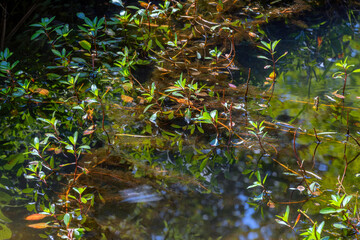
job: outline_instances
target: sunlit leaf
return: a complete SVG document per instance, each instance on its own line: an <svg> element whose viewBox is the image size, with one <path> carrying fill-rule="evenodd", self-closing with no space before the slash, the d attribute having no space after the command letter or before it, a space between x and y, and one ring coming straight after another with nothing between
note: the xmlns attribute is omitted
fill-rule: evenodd
<svg viewBox="0 0 360 240"><path fill-rule="evenodd" d="M289 224L284 221L283 221L279 219L275 219L275 221L279 224L284 225L289 227Z"/></svg>
<svg viewBox="0 0 360 240"><path fill-rule="evenodd" d="M341 223L335 223L332 225L336 228L340 229L344 229L349 228Z"/></svg>
<svg viewBox="0 0 360 240"><path fill-rule="evenodd" d="M91 48L91 44L85 40L83 40L78 43L86 50L90 52Z"/></svg>
<svg viewBox="0 0 360 240"><path fill-rule="evenodd" d="M325 208L324 208L320 210L320 213L323 214L330 214L338 212L336 210L336 209L329 207Z"/></svg>
<svg viewBox="0 0 360 240"><path fill-rule="evenodd" d="M40 94L41 95L45 95L45 96L49 95L49 90L42 88L37 88L35 91L35 92Z"/></svg>
<svg viewBox="0 0 360 240"><path fill-rule="evenodd" d="M317 233L320 234L321 234L322 231L325 224L324 220L323 222L320 223L316 230ZM314 225L315 227L315 224Z"/></svg>
<svg viewBox="0 0 360 240"><path fill-rule="evenodd" d="M335 92L332 92L332 96L333 95L338 98L343 99L346 97L342 95L337 93L337 89Z"/></svg>
<svg viewBox="0 0 360 240"><path fill-rule="evenodd" d="M348 204L352 197L353 196L349 195L345 197L342 202L342 206L344 207Z"/></svg>
<svg viewBox="0 0 360 240"><path fill-rule="evenodd" d="M260 55L258 56L257 57L257 58L262 59L269 60L270 61L272 60L267 57Z"/></svg>
<svg viewBox="0 0 360 240"><path fill-rule="evenodd" d="M36 213L38 214L33 214L26 217L25 216L25 220L30 221L40 220L44 218L49 216L48 214L44 214Z"/></svg>
<svg viewBox="0 0 360 240"><path fill-rule="evenodd" d="M219 138L217 138L213 139L210 143L210 145L215 147L220 145L218 139Z"/></svg>
<svg viewBox="0 0 360 240"><path fill-rule="evenodd" d="M27 225L28 227L36 229L44 229L51 226L47 225L49 224L45 222L43 223L39 223L31 224Z"/></svg>
<svg viewBox="0 0 360 240"><path fill-rule="evenodd" d="M63 218L63 220L66 226L69 226L70 220L71 222L71 217L69 213L66 213Z"/></svg>

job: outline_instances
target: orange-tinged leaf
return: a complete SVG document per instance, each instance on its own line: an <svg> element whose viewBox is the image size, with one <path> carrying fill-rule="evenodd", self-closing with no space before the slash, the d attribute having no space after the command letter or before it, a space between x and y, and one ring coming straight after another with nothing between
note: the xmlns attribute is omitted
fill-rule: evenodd
<svg viewBox="0 0 360 240"><path fill-rule="evenodd" d="M159 71L166 72L171 72L171 70L163 68L164 67L160 67L156 66Z"/></svg>
<svg viewBox="0 0 360 240"><path fill-rule="evenodd" d="M293 227L295 227L299 221L301 216L300 212L297 217Z"/></svg>
<svg viewBox="0 0 360 240"><path fill-rule="evenodd" d="M337 91L334 92L332 92L332 96L333 95L338 98L343 99L346 97L342 95L337 93Z"/></svg>
<svg viewBox="0 0 360 240"><path fill-rule="evenodd" d="M46 89L40 88L38 88L34 91L42 95L47 96L49 93L50 92Z"/></svg>
<svg viewBox="0 0 360 240"><path fill-rule="evenodd" d="M95 133L95 129L92 130L88 129L84 131L83 134L84 135L89 135L93 133L94 131Z"/></svg>
<svg viewBox="0 0 360 240"><path fill-rule="evenodd" d="M141 6L142 7L146 9L153 10L154 9L154 5L149 5L149 3L144 2L140 1L139 2Z"/></svg>
<svg viewBox="0 0 360 240"><path fill-rule="evenodd" d="M27 225L28 227L38 229L43 229L49 227L51 227L46 223L34 223L36 224L31 224Z"/></svg>
<svg viewBox="0 0 360 240"><path fill-rule="evenodd" d="M260 37L258 35L252 32L250 32L247 34L251 37L256 38Z"/></svg>
<svg viewBox="0 0 360 240"><path fill-rule="evenodd" d="M321 45L323 41L323 38L320 36L317 37L318 48L320 48Z"/></svg>
<svg viewBox="0 0 360 240"><path fill-rule="evenodd" d="M269 200L269 202L267 204L268 207L271 208L275 208L275 203L273 201Z"/></svg>
<svg viewBox="0 0 360 240"><path fill-rule="evenodd" d="M273 80L276 78L276 73L274 71L270 73L269 78Z"/></svg>
<svg viewBox="0 0 360 240"><path fill-rule="evenodd" d="M125 102L127 103L132 102L133 102L134 99L131 97L125 95L121 95L121 99Z"/></svg>
<svg viewBox="0 0 360 240"><path fill-rule="evenodd" d="M145 99L139 96L137 96L138 100L139 98L140 100L139 104L144 104L145 103Z"/></svg>
<svg viewBox="0 0 360 240"><path fill-rule="evenodd" d="M217 12L221 12L223 9L223 8L222 4L217 4L216 8Z"/></svg>
<svg viewBox="0 0 360 240"><path fill-rule="evenodd" d="M60 147L61 148L56 148L54 152L56 154L60 154L62 152L62 148Z"/></svg>
<svg viewBox="0 0 360 240"><path fill-rule="evenodd" d="M25 220L31 221L40 220L50 215L45 214L42 214L36 213L38 214L33 214L26 217L25 216Z"/></svg>
<svg viewBox="0 0 360 240"><path fill-rule="evenodd" d="M143 8L147 8L149 5L149 4L145 2L139 1L139 3Z"/></svg>
<svg viewBox="0 0 360 240"><path fill-rule="evenodd" d="M186 99L176 99L177 102L181 104L184 104L192 106L194 104L192 102Z"/></svg>
<svg viewBox="0 0 360 240"><path fill-rule="evenodd" d="M316 191L312 193L314 196L320 196L320 192L318 191Z"/></svg>

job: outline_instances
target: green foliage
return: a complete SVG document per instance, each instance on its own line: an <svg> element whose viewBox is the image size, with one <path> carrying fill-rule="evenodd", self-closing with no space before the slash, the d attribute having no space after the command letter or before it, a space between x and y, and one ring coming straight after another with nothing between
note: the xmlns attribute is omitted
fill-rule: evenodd
<svg viewBox="0 0 360 240"><path fill-rule="evenodd" d="M239 20L233 21L223 17L222 13L229 1L206 4L196 1L192 3L164 0L156 7L144 2L147 7L123 6L122 1L115 1L123 7L120 12L109 19L95 17L91 20L83 13L76 14L83 23L71 29L69 24L61 24L55 21L55 17L43 18L31 27L35 29L31 38L49 52L35 61L45 68L33 69L24 68L19 60L12 60L13 53L7 48L0 53L1 101L0 109L4 115L2 132L5 149L1 156L2 180L10 181L9 175L26 177L26 189L20 190L15 185L20 185L18 179L6 187L0 186L4 206L10 204L11 198L10 193L16 197L16 201L25 197L35 204L27 204L28 210L51 216L50 222L59 237L70 239L79 239L95 225L88 213L98 200L105 201L94 187L81 185L79 178L89 173L88 162L82 163L85 153L89 153L92 148L104 145L112 150L126 146L126 151L116 153L126 159L135 159L136 165L145 161L147 168L142 169L135 165L125 163L121 170L132 172L136 178L147 176L145 172L156 169L155 174L147 179L167 190L166 180L169 168L185 174L176 179L184 181L186 174L194 176L202 182L197 185L199 192L216 192L219 176L229 177L230 171L238 168L255 179L250 182L245 178L242 188L251 189L253 196L248 202L250 206L260 210L264 218L264 209L278 203L277 197L270 188L284 188L273 176L280 176L284 169L287 176L297 175L292 181L299 185L288 189L299 191L299 196L312 204L317 195L322 195L319 210L311 204L312 214L325 219L319 224L311 219L311 213L305 212L299 206L300 215L292 222L289 204L283 215L269 216L306 239L327 239L326 234L345 237L358 233L357 194L345 192L345 186L335 194L330 197L319 190L324 187L319 175L324 173L305 169L306 158L296 156L298 164L292 171L290 156L280 165L282 170L274 170L269 162L277 160L277 144L271 145L272 132L265 129L275 124L261 115L258 123L251 120L257 111L252 105L260 98L255 98L248 103L239 103L240 89L233 84L230 90L227 80L215 77L232 68L235 61L235 33L244 31L251 36L248 25ZM272 81L272 92L276 83L279 62L288 53L276 54L280 40L267 42L261 40L258 47L265 54L258 57L270 63L264 67L272 70L267 80ZM332 76L344 80L343 95L349 74L358 73L359 69L352 70L346 58L335 65L342 68ZM147 65L155 65L159 71L154 73L155 81L147 81L141 76L137 79L137 70ZM181 233L171 227L171 221L164 220L166 236L182 239ZM58 182L65 183L65 194L55 203L54 199L59 198L50 193ZM117 137L127 136L152 140L137 141L134 148L128 147L129 141L120 142ZM202 5L216 6L217 13L200 14ZM275 122L278 109L274 107L267 112ZM258 145L262 149L251 154L245 152ZM188 142L195 133L196 145L192 146ZM231 47L220 46L220 41L231 42ZM2 233L8 235L8 228L1 223ZM305 111L305 107L291 120L290 124ZM268 14L259 12L258 17L268 19ZM218 16L212 20L206 19L209 15ZM319 136L330 135L327 130ZM266 35L257 25L260 34ZM0 213L0 220L6 220ZM339 111L334 107L333 112Z"/></svg>

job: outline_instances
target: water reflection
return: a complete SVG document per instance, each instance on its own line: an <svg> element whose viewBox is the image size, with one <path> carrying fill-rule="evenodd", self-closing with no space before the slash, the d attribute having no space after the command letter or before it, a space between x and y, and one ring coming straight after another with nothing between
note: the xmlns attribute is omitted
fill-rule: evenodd
<svg viewBox="0 0 360 240"><path fill-rule="evenodd" d="M111 192L105 202L95 207L94 220L110 235L109 239L268 239L290 238L295 236L283 231L283 227L274 221L274 215L284 210L284 204L276 204L274 209L263 204L263 213L251 203L251 198L261 193L254 189L246 189L252 183L244 172L248 165L254 165L262 158L262 169L270 176L267 183L272 190L275 199L282 202L304 198L299 191L289 194L288 188L298 189L300 180L283 175L284 169L273 163L268 156L261 156L261 150L255 145L250 151L239 148L232 152L225 148L211 148L208 144L197 139L187 139L181 152L167 140L146 138L141 143L139 139L119 141L119 147L131 157L152 169L151 175L143 174L150 169L134 167L130 169L136 178L147 177L149 181L160 181L154 186L149 183L132 179L132 184L120 184L112 180L105 181L105 173L102 177L103 184L99 191ZM292 145L293 133L297 128L298 136L294 144L306 166L315 173L325 177L329 186L335 182L342 169L343 135L330 133L344 131L344 117L341 111L341 102L330 94L341 87L343 82L331 78L333 64L341 57L332 55L341 53L336 51L322 50L317 42L312 38L317 29L309 31L302 30L297 36L281 36L285 44L282 48L291 50L289 55L282 63L282 73L276 86L276 95L269 108L259 111L258 104L250 113L258 118L266 116L268 130L270 136L268 141L277 148L279 161L296 167ZM350 120L354 124L350 126L351 130L355 129L360 117L357 111L360 106L360 101L355 97L360 95L358 87L360 76L353 75L348 87L344 106L354 108ZM349 39L350 49L344 48L345 52L353 57L352 62L360 67L359 52L355 47L360 45L357 26L354 39ZM311 135L313 128L328 133L321 135L324 142L319 146L315 159L312 155L314 151L316 139ZM118 158L114 165L99 166L107 170L106 174L121 175L117 171L122 168L128 169L129 165L122 166ZM264 77L260 69L264 66L254 61L255 76L260 76L255 82L261 82ZM183 176L195 175L206 185L200 187ZM164 169L173 170L182 174L166 182L168 173ZM320 96L320 106L318 112L311 107L315 96ZM129 114L121 113L123 122L130 125L134 122L140 126L134 119L129 120ZM198 172L201 162L206 157L210 158L203 171ZM89 186L97 185L93 182L100 182L98 178L84 180ZM349 170L349 174L355 174L359 165L354 162L354 167ZM329 25L329 34L337 32L339 28ZM341 46L346 47L347 38L340 42ZM357 150L351 149L348 154L354 156ZM328 44L333 45L335 40L329 37ZM286 26L281 23L277 23L279 29ZM205 193L208 187L214 194ZM349 36L344 29L341 34ZM253 98L251 104L259 100ZM114 189L109 188L111 184L115 185ZM123 123L117 118L118 124ZM276 39L280 36L270 36ZM315 163L312 170L313 158ZM357 186L354 182L348 183Z"/></svg>
<svg viewBox="0 0 360 240"><path fill-rule="evenodd" d="M138 203L140 202L144 203L149 202L159 201L163 198L162 197L154 191L151 187L147 185L145 185L134 188L122 190L119 192L122 198L123 198L122 202L134 203Z"/></svg>

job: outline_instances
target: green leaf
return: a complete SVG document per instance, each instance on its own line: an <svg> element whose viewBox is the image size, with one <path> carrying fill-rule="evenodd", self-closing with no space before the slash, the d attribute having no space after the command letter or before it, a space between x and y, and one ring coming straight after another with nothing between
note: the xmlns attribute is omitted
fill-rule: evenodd
<svg viewBox="0 0 360 240"><path fill-rule="evenodd" d="M321 222L316 230L317 233L320 234L321 234L322 231L325 224L324 220L323 222Z"/></svg>
<svg viewBox="0 0 360 240"><path fill-rule="evenodd" d="M86 145L83 145L78 148L80 149L91 149L90 146Z"/></svg>
<svg viewBox="0 0 360 240"><path fill-rule="evenodd" d="M335 213L338 211L336 209L329 207L325 208L324 208L320 210L320 213L323 214L330 214Z"/></svg>
<svg viewBox="0 0 360 240"><path fill-rule="evenodd" d="M261 41L261 45L262 44L267 48L265 49L271 50L271 44L269 43L267 43L263 41Z"/></svg>
<svg viewBox="0 0 360 240"><path fill-rule="evenodd" d="M348 204L352 197L350 194L349 196L347 196L343 199L342 203L342 207L344 207Z"/></svg>
<svg viewBox="0 0 360 240"><path fill-rule="evenodd" d="M284 221L288 222L288 220L290 209L289 204L286 209L286 211L283 218Z"/></svg>
<svg viewBox="0 0 360 240"><path fill-rule="evenodd" d="M352 73L356 73L360 72L360 69L356 69L352 71L354 72Z"/></svg>
<svg viewBox="0 0 360 240"><path fill-rule="evenodd" d="M284 221L277 219L274 220L279 224L284 225L290 227L289 224Z"/></svg>
<svg viewBox="0 0 360 240"><path fill-rule="evenodd" d="M340 223L335 223L332 225L336 228L340 229L344 229L348 228L348 227Z"/></svg>
<svg viewBox="0 0 360 240"><path fill-rule="evenodd" d="M256 187L261 187L261 184L258 182L254 182L254 184L247 187L247 189L248 189Z"/></svg>
<svg viewBox="0 0 360 240"><path fill-rule="evenodd" d="M0 222L4 223L8 223L13 222L8 218L2 213L1 209L0 208ZM1 233L0 235L0 239L3 239L1 237Z"/></svg>
<svg viewBox="0 0 360 240"><path fill-rule="evenodd" d="M202 129L200 126L197 126L197 128L200 133L204 133L203 127Z"/></svg>
<svg viewBox="0 0 360 240"><path fill-rule="evenodd" d="M217 110L214 110L210 112L210 115L213 120L217 121L218 115L218 114Z"/></svg>
<svg viewBox="0 0 360 240"><path fill-rule="evenodd" d="M73 190L80 194L81 195L86 189L86 187L83 188L79 187L80 188L73 187Z"/></svg>
<svg viewBox="0 0 360 240"><path fill-rule="evenodd" d="M1 239L10 239L12 236L12 231L4 224L0 223L0 235Z"/></svg>
<svg viewBox="0 0 360 240"><path fill-rule="evenodd" d="M78 43L82 46L81 47L90 52L91 48L91 44L85 40L83 40Z"/></svg>
<svg viewBox="0 0 360 240"><path fill-rule="evenodd" d="M158 47L159 46L163 51L165 49L163 45L158 41L159 40L155 38L155 41Z"/></svg>
<svg viewBox="0 0 360 240"><path fill-rule="evenodd" d="M52 52L57 56L61 58L62 56L60 52L55 49L51 49Z"/></svg>
<svg viewBox="0 0 360 240"><path fill-rule="evenodd" d="M258 182L261 183L261 176L259 171L256 171L256 174L255 172Z"/></svg>
<svg viewBox="0 0 360 240"><path fill-rule="evenodd" d="M285 53L278 58L275 62L276 63L277 62L282 58L288 54L287 50Z"/></svg>
<svg viewBox="0 0 360 240"><path fill-rule="evenodd" d="M203 171L207 164L208 158L206 157L202 162L200 166L200 169L199 169L201 173Z"/></svg>
<svg viewBox="0 0 360 240"><path fill-rule="evenodd" d="M157 115L158 112L156 112L153 114L152 115L149 120L154 123L156 123Z"/></svg>
<svg viewBox="0 0 360 240"><path fill-rule="evenodd" d="M74 134L74 146L76 143L78 138L78 134L77 130Z"/></svg>
<svg viewBox="0 0 360 240"><path fill-rule="evenodd" d="M141 9L135 6L127 6L128 9L140 10L138 9Z"/></svg>
<svg viewBox="0 0 360 240"><path fill-rule="evenodd" d="M43 31L42 29L37 31L31 36L31 40L33 40L37 38L40 34L44 33L44 29Z"/></svg>
<svg viewBox="0 0 360 240"><path fill-rule="evenodd" d="M71 217L69 213L67 213L65 214L63 219L66 226L69 226L70 220L71 222Z"/></svg>
<svg viewBox="0 0 360 240"><path fill-rule="evenodd" d="M276 40L278 41L274 41L271 46L272 51L274 52L276 47L280 41L281 40Z"/></svg>

